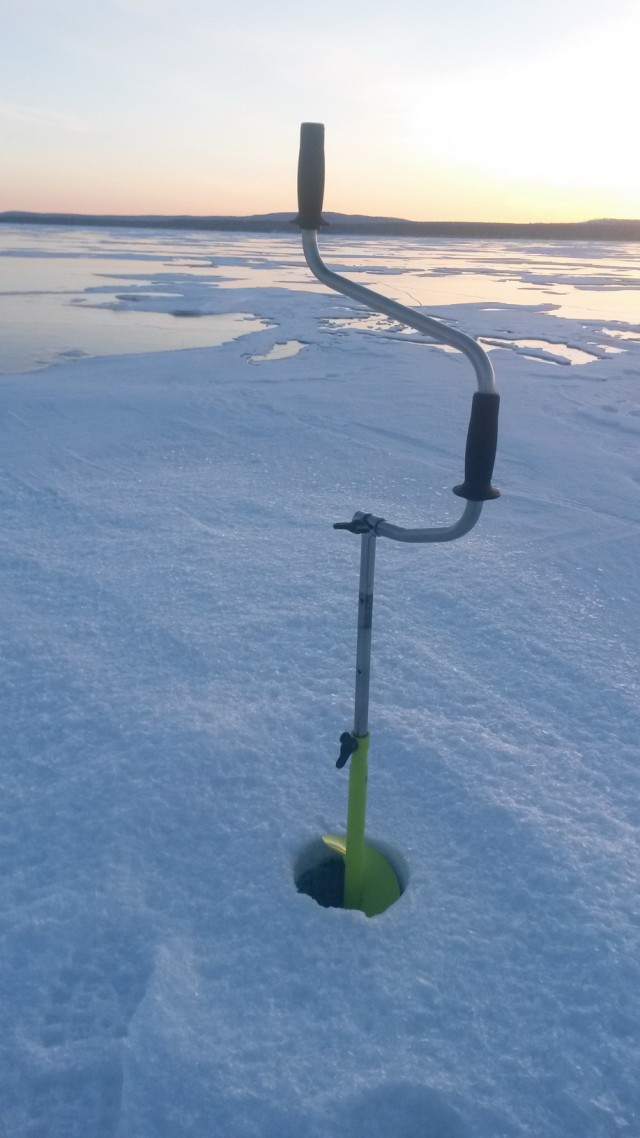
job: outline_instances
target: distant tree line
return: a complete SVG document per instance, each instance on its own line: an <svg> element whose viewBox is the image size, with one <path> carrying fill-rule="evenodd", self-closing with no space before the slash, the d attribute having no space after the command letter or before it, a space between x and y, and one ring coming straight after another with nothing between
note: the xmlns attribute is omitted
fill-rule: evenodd
<svg viewBox="0 0 640 1138"><path fill-rule="evenodd" d="M445 238L555 240L640 241L640 220L605 219L571 223L429 222L419 222L401 219L327 213L326 220L330 233L348 235L440 237ZM119 227L153 229L219 231L262 233L291 233L293 229L293 216L279 213L244 217L226 216L100 215L69 213L39 213L20 211L0 212L0 223L84 227Z"/></svg>

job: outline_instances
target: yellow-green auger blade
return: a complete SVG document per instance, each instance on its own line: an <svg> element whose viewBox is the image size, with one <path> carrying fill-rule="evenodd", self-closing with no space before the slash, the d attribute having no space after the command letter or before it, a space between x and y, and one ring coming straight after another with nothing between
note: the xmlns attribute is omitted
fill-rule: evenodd
<svg viewBox="0 0 640 1138"><path fill-rule="evenodd" d="M363 850L363 867L362 892L358 904L344 906L360 910L368 917L373 917L382 913L399 899L401 891L397 876L387 859L377 850L365 843ZM322 840L331 849L345 856L347 847L346 835L323 835Z"/></svg>
<svg viewBox="0 0 640 1138"><path fill-rule="evenodd" d="M357 738L357 747L350 758L347 836L325 835L322 839L328 847L344 855L345 864L344 908L361 910L369 917L382 913L399 898L401 891L396 874L384 856L364 841L365 826L369 738L369 734Z"/></svg>

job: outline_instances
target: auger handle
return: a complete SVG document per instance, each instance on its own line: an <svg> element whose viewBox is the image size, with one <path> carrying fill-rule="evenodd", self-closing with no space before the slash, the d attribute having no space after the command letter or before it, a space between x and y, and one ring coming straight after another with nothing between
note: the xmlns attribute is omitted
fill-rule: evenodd
<svg viewBox="0 0 640 1138"><path fill-rule="evenodd" d="M469 335L413 308L409 308L329 269L322 260L317 245L317 229L325 223L322 217L325 166L324 161L324 124L304 122L301 126L298 172L298 193L299 213L295 221L302 230L302 244L307 264L315 276L328 287L428 336L438 342L447 344L459 350L472 365L477 380L477 390L474 395L466 442L464 481L454 488L454 493L467 500L464 512L456 523L446 526L406 529L358 511L351 523L338 523L339 528L354 528L353 532L373 531L378 535L405 542L436 542L452 540L468 532L478 520L483 502L499 497L500 493L491 481L496 456L499 402L491 361L481 344Z"/></svg>
<svg viewBox="0 0 640 1138"><path fill-rule="evenodd" d="M325 174L324 147L324 125L320 123L301 123L297 186L298 190L298 215L295 221L302 230L316 230L326 224L322 216Z"/></svg>
<svg viewBox="0 0 640 1138"><path fill-rule="evenodd" d="M494 499L500 496L500 491L490 483L496 456L498 429L499 395L495 392L476 391L473 396L471 413L466 441L464 482L452 488L455 494L470 501L481 502Z"/></svg>

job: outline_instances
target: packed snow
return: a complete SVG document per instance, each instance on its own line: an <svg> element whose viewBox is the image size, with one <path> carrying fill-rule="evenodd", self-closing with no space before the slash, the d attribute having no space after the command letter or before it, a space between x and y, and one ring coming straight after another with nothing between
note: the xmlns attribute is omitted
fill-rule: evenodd
<svg viewBox="0 0 640 1138"><path fill-rule="evenodd" d="M640 1138L639 738L640 558L640 283L634 246L324 239L328 264L479 337L490 351L503 404L495 479L503 491L468 536L444 546L407 546L379 539L374 614L368 836L386 851L405 885L399 901L379 917L323 907L296 891L295 872L322 833L345 830L348 772L335 770L339 735L352 726L359 542L331 526L363 508L404 526L452 523L462 506L449 489L460 480L474 378L466 359L327 291L309 276L296 238L30 229L0 232L0 323L15 335L1 384L2 762L0 846L0 1134L16 1138ZM149 318L159 332L149 351Z"/></svg>

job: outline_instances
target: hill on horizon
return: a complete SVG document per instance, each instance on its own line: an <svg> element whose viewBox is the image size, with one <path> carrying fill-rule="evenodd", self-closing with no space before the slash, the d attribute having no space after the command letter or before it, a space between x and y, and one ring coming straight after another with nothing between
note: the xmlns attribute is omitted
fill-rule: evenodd
<svg viewBox="0 0 640 1138"><path fill-rule="evenodd" d="M578 222L504 222L416 221L400 218L339 213L328 211L323 215L328 226L334 234L359 233L363 235L445 237L575 239L621 241L640 241L640 219L596 219ZM290 211L240 216L232 215L85 214L77 213L48 213L12 210L0 213L0 224L60 225L210 230L248 232L291 232L296 216Z"/></svg>

